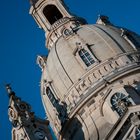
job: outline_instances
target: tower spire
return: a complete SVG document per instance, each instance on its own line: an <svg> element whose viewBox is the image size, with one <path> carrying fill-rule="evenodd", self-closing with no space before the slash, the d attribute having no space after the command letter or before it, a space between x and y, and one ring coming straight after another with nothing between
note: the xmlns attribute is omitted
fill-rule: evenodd
<svg viewBox="0 0 140 140"><path fill-rule="evenodd" d="M23 101L18 97L17 97L12 89L8 83L6 86L6 89L8 93L10 100L9 98L9 103L8 112L9 120L11 121L12 125L12 140L40 140L38 139L47 140L52 140L52 137L49 128L48 129L49 121L47 120L43 120L35 116L34 112L31 111L31 106L27 103Z"/></svg>

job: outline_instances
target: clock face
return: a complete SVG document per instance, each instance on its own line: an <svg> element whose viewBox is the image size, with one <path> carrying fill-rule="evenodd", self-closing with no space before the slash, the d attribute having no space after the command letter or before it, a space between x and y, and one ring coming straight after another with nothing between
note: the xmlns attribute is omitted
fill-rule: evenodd
<svg viewBox="0 0 140 140"><path fill-rule="evenodd" d="M37 140L44 140L45 138L45 134L42 132L38 130L36 131L35 132L35 136Z"/></svg>

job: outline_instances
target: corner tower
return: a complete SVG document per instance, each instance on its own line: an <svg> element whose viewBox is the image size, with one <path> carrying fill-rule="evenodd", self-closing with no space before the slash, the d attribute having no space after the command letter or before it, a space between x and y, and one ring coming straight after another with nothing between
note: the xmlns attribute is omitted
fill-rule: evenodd
<svg viewBox="0 0 140 140"><path fill-rule="evenodd" d="M12 125L12 140L53 140L53 139L48 126L49 126L49 122L48 120L44 120L39 118L34 115L34 112L31 111L31 108L29 104L23 101L18 97L14 93L9 85L7 85L6 88L8 93L9 99L9 105L8 110L9 120L11 121Z"/></svg>
<svg viewBox="0 0 140 140"><path fill-rule="evenodd" d="M140 114L139 116L140 108L140 36L137 34L125 28L119 27L112 24L107 16L99 15L97 22L93 25L86 24L85 20L72 15L68 10L63 1L59 0L40 0L34 1L32 0L30 12L40 27L43 28L46 34L46 46L49 50L49 54L46 56L38 56L37 61L42 70L41 85L41 94L42 100L46 113L54 132L59 140L117 140L138 139L140 135L139 131L140 127Z"/></svg>

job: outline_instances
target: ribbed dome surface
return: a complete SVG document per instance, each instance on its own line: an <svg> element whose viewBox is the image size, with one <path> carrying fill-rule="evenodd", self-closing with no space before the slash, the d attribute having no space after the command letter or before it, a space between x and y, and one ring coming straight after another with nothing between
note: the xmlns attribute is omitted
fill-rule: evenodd
<svg viewBox="0 0 140 140"><path fill-rule="evenodd" d="M48 76L45 78L49 77L53 83L54 87L62 98L64 97L68 89L75 83L80 80L81 76L85 75L88 71L95 67L99 64L107 60L115 57L120 54L131 52L135 51L133 47L121 36L122 32L122 30L116 27L108 25L108 26L101 25L97 24L93 25L85 25L80 27L76 34L66 40L64 37L60 37L56 43L52 48L49 54L47 62L47 71L45 68L43 74L44 76L41 76L44 78L46 74L46 71ZM86 68L81 64L77 58L76 53L77 47L76 43L81 43L81 47L88 43L88 46L91 46L91 49L94 55L97 60L97 63L92 65L92 66Z"/></svg>

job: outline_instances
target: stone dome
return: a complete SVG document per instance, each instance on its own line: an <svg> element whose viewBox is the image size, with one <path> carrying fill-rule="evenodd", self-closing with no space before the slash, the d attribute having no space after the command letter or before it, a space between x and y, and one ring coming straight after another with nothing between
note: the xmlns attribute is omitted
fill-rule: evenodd
<svg viewBox="0 0 140 140"><path fill-rule="evenodd" d="M87 25L84 20L71 14L61 0L39 0L35 7L31 7L30 12L39 26L45 31L46 39L46 47L48 48L49 52L48 56L38 56L37 61L42 70L41 85L41 95L44 108L53 130L56 136L59 140L78 140L76 139L85 140L104 140L102 139L110 140L117 139L136 138L134 131L129 130L128 129L128 122L131 122L131 128L139 124L139 120L135 124L133 123L137 115L134 116L130 113L139 114L140 110L140 95L139 91L140 79L140 36L124 28L114 26L109 20L107 16L100 15L95 25ZM131 131L132 136L129 133Z"/></svg>
<svg viewBox="0 0 140 140"><path fill-rule="evenodd" d="M126 37L129 33L133 38L132 39L140 40L140 37L136 34L125 29L113 26L114 25L104 25L96 24L94 25L86 25L80 26L77 30L75 34L70 35L67 38L63 36L58 39L56 43L51 49L50 53L48 55L47 61L42 74L42 80L51 81L53 84L54 89L56 89L58 97L62 99L66 96L68 90L82 78L87 73L93 69L94 69L106 61L116 57L124 53L135 52L139 49L140 49L138 45L138 48L134 47L127 38L125 38L125 33L123 32L126 32ZM86 66L80 59L78 55L79 50L84 49L82 48L88 49L89 54L93 57L94 64L90 65L91 66Z"/></svg>

